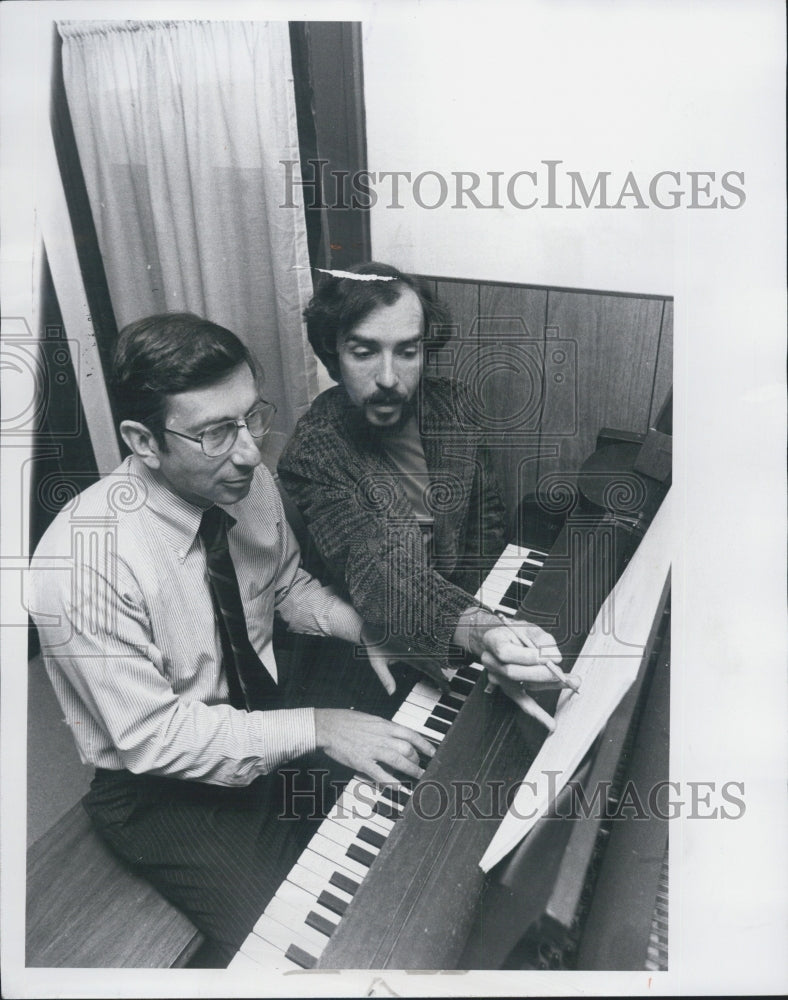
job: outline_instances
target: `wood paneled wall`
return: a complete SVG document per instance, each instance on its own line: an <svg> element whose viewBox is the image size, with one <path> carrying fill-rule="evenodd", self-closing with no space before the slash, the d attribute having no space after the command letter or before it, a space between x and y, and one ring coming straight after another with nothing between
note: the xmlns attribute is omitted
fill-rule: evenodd
<svg viewBox="0 0 788 1000"><path fill-rule="evenodd" d="M672 299L660 297L459 280L425 276L451 314L451 337L444 348L427 353L427 371L461 378L472 387L476 411L488 429L514 535L516 510L521 500L559 475L570 481L595 448L597 435L603 427L644 434L655 419L672 385Z"/></svg>

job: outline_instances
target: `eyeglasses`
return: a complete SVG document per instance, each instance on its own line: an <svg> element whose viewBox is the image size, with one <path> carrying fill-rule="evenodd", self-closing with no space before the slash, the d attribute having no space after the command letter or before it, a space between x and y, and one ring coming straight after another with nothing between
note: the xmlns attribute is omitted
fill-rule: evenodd
<svg viewBox="0 0 788 1000"><path fill-rule="evenodd" d="M245 427L254 439L263 439L270 429L277 409L274 404L261 400L259 405L253 409L242 419L225 421L208 427L197 436L191 436L165 427L165 432L199 443L206 457L218 457L229 451L236 443L239 427Z"/></svg>

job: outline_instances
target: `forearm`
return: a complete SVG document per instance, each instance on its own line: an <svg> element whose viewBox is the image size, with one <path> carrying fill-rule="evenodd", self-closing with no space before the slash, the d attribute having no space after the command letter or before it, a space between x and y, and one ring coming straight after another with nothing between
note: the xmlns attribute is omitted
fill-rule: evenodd
<svg viewBox="0 0 788 1000"><path fill-rule="evenodd" d="M162 724L142 727L135 738L116 742L116 749L124 767L136 773L148 773L229 786L247 785L260 775L272 772L282 764L316 748L314 714L312 708L248 712L223 704L210 706L200 703L182 704Z"/></svg>
<svg viewBox="0 0 788 1000"><path fill-rule="evenodd" d="M484 636L489 629L502 625L500 620L492 613L478 606L468 606L460 616L453 637L453 642L470 653L479 661L485 649Z"/></svg>
<svg viewBox="0 0 788 1000"><path fill-rule="evenodd" d="M155 774L223 785L244 785L283 763L315 748L313 709L302 709L246 713L222 701L207 703L193 697L178 697L152 665L141 658L110 661L58 648L56 656L44 648L45 663L65 718L72 730L83 760L99 767ZM112 672L103 673L106 663L112 664Z"/></svg>
<svg viewBox="0 0 788 1000"><path fill-rule="evenodd" d="M470 595L412 556L413 549L400 545L380 552L365 565L366 552L353 559L353 568L348 574L350 598L371 631L405 658L421 656L446 659L459 616L472 600Z"/></svg>
<svg viewBox="0 0 788 1000"><path fill-rule="evenodd" d="M428 566L424 556L421 531L406 500L395 492L378 506L374 496L362 501L357 494L356 483L340 469L328 470L290 456L297 468L280 467L288 492L300 510L318 552L348 596L352 605L381 641L393 646L406 658L414 655L445 659L449 651L453 632L460 614L472 601L470 594Z"/></svg>

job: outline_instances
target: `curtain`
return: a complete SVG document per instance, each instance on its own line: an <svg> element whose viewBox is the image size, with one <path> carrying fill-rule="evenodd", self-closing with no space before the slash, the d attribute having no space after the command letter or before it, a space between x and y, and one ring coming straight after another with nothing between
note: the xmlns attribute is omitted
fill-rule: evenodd
<svg viewBox="0 0 788 1000"><path fill-rule="evenodd" d="M277 404L279 431L289 432L316 392L315 364L300 315L312 291L303 208L285 207L287 199L282 160L299 161L297 128L287 22L101 22L60 22L66 95L118 326L157 312L189 310L227 327L237 334L255 354L265 373L264 396Z"/></svg>

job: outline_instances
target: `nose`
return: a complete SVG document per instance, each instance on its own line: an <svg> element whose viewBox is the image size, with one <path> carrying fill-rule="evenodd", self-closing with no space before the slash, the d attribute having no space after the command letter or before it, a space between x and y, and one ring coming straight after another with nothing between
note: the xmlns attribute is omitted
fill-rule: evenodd
<svg viewBox="0 0 788 1000"><path fill-rule="evenodd" d="M232 457L233 461L236 465L253 468L260 464L262 460L259 447L257 442L250 434L247 427L244 425L239 427L237 437L232 450Z"/></svg>
<svg viewBox="0 0 788 1000"><path fill-rule="evenodd" d="M395 368L394 359L391 354L383 353L380 358L376 373L376 382L379 387L389 389L394 387L399 380L399 378Z"/></svg>

